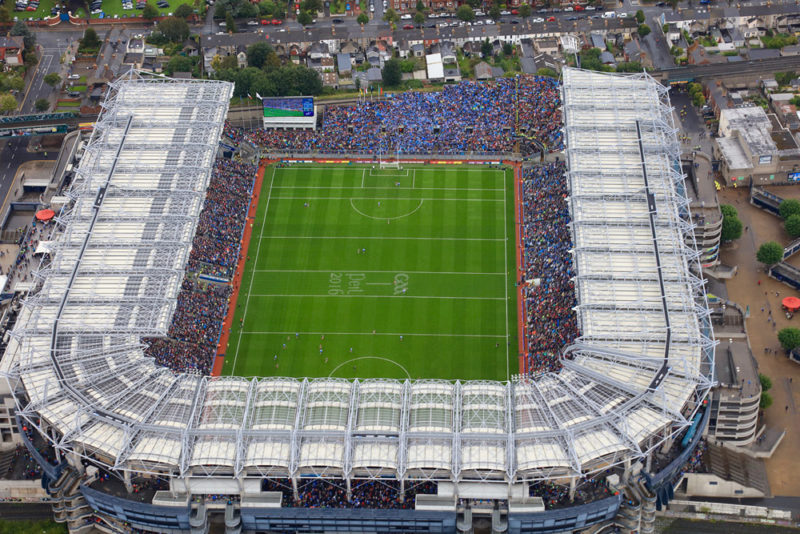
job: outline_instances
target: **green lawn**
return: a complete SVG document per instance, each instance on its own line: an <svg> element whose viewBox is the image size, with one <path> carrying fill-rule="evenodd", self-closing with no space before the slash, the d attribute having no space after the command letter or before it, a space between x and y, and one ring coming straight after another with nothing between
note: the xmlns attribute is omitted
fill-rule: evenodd
<svg viewBox="0 0 800 534"><path fill-rule="evenodd" d="M51 16L50 11L55 4L55 0L41 0L40 4L36 11L12 11L11 14L12 19L24 20L32 18L46 18ZM12 10L14 7L14 1L8 4Z"/></svg>
<svg viewBox="0 0 800 534"><path fill-rule="evenodd" d="M120 19L124 15L128 18L141 16L143 10L139 9L135 9L136 0L133 0L134 9L127 10L123 9L121 0L104 0L102 4L102 8L106 18L113 18L116 14ZM151 0L158 11L162 15L166 15L169 13L174 13L178 6L187 2L179 0L168 0L170 6L164 9L158 8L155 4L155 0ZM98 18L99 14L93 15L92 18Z"/></svg>
<svg viewBox="0 0 800 534"><path fill-rule="evenodd" d="M267 168L223 373L227 375L427 378L504 380L519 369L517 363L513 172L479 167L405 167L401 170L379 170L366 166L299 166Z"/></svg>

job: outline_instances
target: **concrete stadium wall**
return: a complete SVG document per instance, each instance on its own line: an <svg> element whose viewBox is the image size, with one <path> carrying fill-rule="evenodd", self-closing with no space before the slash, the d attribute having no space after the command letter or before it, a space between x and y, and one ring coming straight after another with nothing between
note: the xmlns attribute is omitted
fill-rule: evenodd
<svg viewBox="0 0 800 534"><path fill-rule="evenodd" d="M594 502L576 506L530 514L509 514L508 521L508 530L509 534L540 533L556 533L585 528L597 523L610 520L617 515L622 499L621 494Z"/></svg>
<svg viewBox="0 0 800 534"><path fill-rule="evenodd" d="M687 483L686 488L686 496L693 496L723 498L727 497L732 498L757 498L764 497L763 493L753 488L746 487L736 482L722 479L715 474L687 473L684 477Z"/></svg>
<svg viewBox="0 0 800 534"><path fill-rule="evenodd" d="M39 502L48 496L41 484L41 480L0 480L0 501L23 502Z"/></svg>

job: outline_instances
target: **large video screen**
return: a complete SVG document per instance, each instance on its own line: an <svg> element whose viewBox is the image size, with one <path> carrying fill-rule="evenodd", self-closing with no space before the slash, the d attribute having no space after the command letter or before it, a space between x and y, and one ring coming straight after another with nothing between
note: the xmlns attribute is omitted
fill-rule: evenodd
<svg viewBox="0 0 800 534"><path fill-rule="evenodd" d="M313 97L301 97L299 98L262 98L263 105L264 117L314 117L314 101Z"/></svg>

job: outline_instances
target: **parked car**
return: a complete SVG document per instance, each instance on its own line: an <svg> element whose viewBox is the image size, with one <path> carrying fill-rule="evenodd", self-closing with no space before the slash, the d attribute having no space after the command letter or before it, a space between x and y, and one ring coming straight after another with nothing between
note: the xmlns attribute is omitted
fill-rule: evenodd
<svg viewBox="0 0 800 534"><path fill-rule="evenodd" d="M68 80L79 80L80 78L81 77L77 74L71 74L68 76Z"/></svg>
<svg viewBox="0 0 800 534"><path fill-rule="evenodd" d="M410 24L405 24L403 27L404 30L409 30L414 29L414 26Z"/></svg>
<svg viewBox="0 0 800 534"><path fill-rule="evenodd" d="M557 19L553 16L549 16L551 17L548 17L547 22L555 22L556 20Z"/></svg>

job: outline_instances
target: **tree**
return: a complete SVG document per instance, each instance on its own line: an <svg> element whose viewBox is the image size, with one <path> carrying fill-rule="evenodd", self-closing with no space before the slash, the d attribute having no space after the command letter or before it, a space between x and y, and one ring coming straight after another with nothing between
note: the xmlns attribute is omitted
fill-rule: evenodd
<svg viewBox="0 0 800 534"><path fill-rule="evenodd" d="M426 9L426 7L423 1L421 0L417 0L415 10L418 12L424 12Z"/></svg>
<svg viewBox="0 0 800 534"><path fill-rule="evenodd" d="M635 14L635 18L638 24L640 24L644 23L645 19L645 15L642 9L639 10L637 10Z"/></svg>
<svg viewBox="0 0 800 534"><path fill-rule="evenodd" d="M235 54L231 54L220 58L219 69L224 70L228 69L233 70L238 69L238 60Z"/></svg>
<svg viewBox="0 0 800 534"><path fill-rule="evenodd" d="M382 79L385 86L390 87L394 87L400 85L402 78L402 74L400 62L396 57L386 61L382 73Z"/></svg>
<svg viewBox="0 0 800 534"><path fill-rule="evenodd" d="M784 349L790 351L800 346L800 329L792 327L782 328L778 333L778 339Z"/></svg>
<svg viewBox="0 0 800 534"><path fill-rule="evenodd" d="M174 43L181 43L187 39L190 32L188 24L184 18L172 17L166 17L159 22L157 26L157 31L164 35L165 38Z"/></svg>
<svg viewBox="0 0 800 534"><path fill-rule="evenodd" d="M459 19L466 22L471 22L475 19L475 15L473 9L468 5L463 5L458 8L456 15Z"/></svg>
<svg viewBox="0 0 800 534"><path fill-rule="evenodd" d="M774 77L777 83L781 86L786 86L790 85L793 79L797 78L797 74L793 71L787 71L785 72L776 72Z"/></svg>
<svg viewBox="0 0 800 534"><path fill-rule="evenodd" d="M171 75L176 72L191 72L194 67L194 61L189 57L177 55L172 57L169 61L166 66L167 75Z"/></svg>
<svg viewBox="0 0 800 534"><path fill-rule="evenodd" d="M501 10L500 6L498 2L494 2L491 7L489 11L489 14L490 18L496 22L500 19L501 15Z"/></svg>
<svg viewBox="0 0 800 534"><path fill-rule="evenodd" d="M174 17L185 19L191 16L194 12L193 8L187 4L182 4L177 7L174 13Z"/></svg>
<svg viewBox="0 0 800 534"><path fill-rule="evenodd" d="M800 201L793 199L785 199L779 206L779 214L784 220L789 218L790 216L800 214Z"/></svg>
<svg viewBox="0 0 800 534"><path fill-rule="evenodd" d="M158 17L160 14L156 6L149 2L144 6L142 13L143 18L151 20Z"/></svg>
<svg viewBox="0 0 800 534"><path fill-rule="evenodd" d="M507 57L511 56L513 53L513 47L511 43L507 42L504 42L502 46L503 55Z"/></svg>
<svg viewBox="0 0 800 534"><path fill-rule="evenodd" d="M640 37L644 37L651 33L651 30L649 26L645 24L640 24L637 30L638 33Z"/></svg>
<svg viewBox="0 0 800 534"><path fill-rule="evenodd" d="M369 16L365 13L361 12L357 18L357 22L361 25L367 24L369 21Z"/></svg>
<svg viewBox="0 0 800 534"><path fill-rule="evenodd" d="M778 242L770 241L762 244L759 248L756 256L758 261L767 265L773 265L783 260L783 248Z"/></svg>
<svg viewBox="0 0 800 534"><path fill-rule="evenodd" d="M272 15L275 11L276 7L275 3L271 0L262 0L258 5L259 13L263 16L268 16Z"/></svg>
<svg viewBox="0 0 800 534"><path fill-rule="evenodd" d="M313 14L318 12L322 10L322 5L320 0L303 0L300 4L300 8L302 12L302 10L311 12L313 16Z"/></svg>
<svg viewBox="0 0 800 534"><path fill-rule="evenodd" d="M493 47L487 37L481 44L481 54L483 58L491 57L493 52Z"/></svg>
<svg viewBox="0 0 800 534"><path fill-rule="evenodd" d="M16 99L12 94L8 93L0 93L0 112L7 113L13 111L17 109L17 103Z"/></svg>
<svg viewBox="0 0 800 534"><path fill-rule="evenodd" d="M531 6L528 4L523 4L518 7L519 16L523 18L524 19L530 17L532 12Z"/></svg>
<svg viewBox="0 0 800 534"><path fill-rule="evenodd" d="M555 78L559 77L555 70L552 69L547 67L543 67L543 68L538 69L537 74L539 76L543 76L548 77Z"/></svg>
<svg viewBox="0 0 800 534"><path fill-rule="evenodd" d="M773 398L768 393L762 392L760 400L759 406L761 410L765 410L769 408L773 403Z"/></svg>
<svg viewBox="0 0 800 534"><path fill-rule="evenodd" d="M34 106L37 111L42 112L49 110L50 104L48 100L44 98L41 98L36 100Z"/></svg>
<svg viewBox="0 0 800 534"><path fill-rule="evenodd" d="M85 30L83 38L80 40L79 51L90 50L97 50L100 48L101 42L95 30L90 27Z"/></svg>
<svg viewBox="0 0 800 534"><path fill-rule="evenodd" d="M399 16L393 8L389 8L384 12L383 19L386 22L390 24L396 24L400 20Z"/></svg>
<svg viewBox="0 0 800 534"><path fill-rule="evenodd" d="M743 225L739 218L735 216L724 216L723 214L721 233L721 240L724 242L731 241L740 238L742 234Z"/></svg>
<svg viewBox="0 0 800 534"><path fill-rule="evenodd" d="M6 23L10 21L11 19L11 15L9 10L7 6L3 5L4 6L0 6L0 22L2 23Z"/></svg>
<svg viewBox="0 0 800 534"><path fill-rule="evenodd" d="M297 18L297 22L302 25L304 26L312 23L313 19L312 15L308 12L306 11L302 11L298 14Z"/></svg>
<svg viewBox="0 0 800 534"><path fill-rule="evenodd" d="M692 98L692 102L695 107L701 107L705 105L706 101L705 96L704 96L701 91L700 93L696 93Z"/></svg>
<svg viewBox="0 0 800 534"><path fill-rule="evenodd" d="M248 65L249 67L263 68L268 62L271 56L276 55L271 45L265 42L258 42L248 47L246 52Z"/></svg>
<svg viewBox="0 0 800 534"><path fill-rule="evenodd" d="M727 216L732 217L738 217L738 213L736 209L731 205L723 204L719 206L723 217Z"/></svg>
<svg viewBox="0 0 800 534"><path fill-rule="evenodd" d="M417 11L414 16L414 22L419 26L421 26L425 21L425 16L423 12L421 11Z"/></svg>
<svg viewBox="0 0 800 534"><path fill-rule="evenodd" d="M225 18L226 26L226 31L230 33L236 33L237 29L235 21L233 15L230 10L226 12Z"/></svg>
<svg viewBox="0 0 800 534"><path fill-rule="evenodd" d="M788 234L793 238L800 236L800 215L793 215L785 220L785 228Z"/></svg>
<svg viewBox="0 0 800 534"><path fill-rule="evenodd" d="M248 1L239 4L239 8L235 12L235 16L245 18L253 18L259 16L259 9L257 5Z"/></svg>
<svg viewBox="0 0 800 534"><path fill-rule="evenodd" d="M15 75L8 79L7 84L9 88L13 90L20 91L25 88L25 84L24 80L21 76Z"/></svg>
<svg viewBox="0 0 800 534"><path fill-rule="evenodd" d="M771 379L767 376L763 374L759 373L759 379L762 389L762 391L767 391L771 389L773 384L772 383Z"/></svg>
<svg viewBox="0 0 800 534"><path fill-rule="evenodd" d="M56 72L52 72L45 75L43 81L48 85L54 88L61 83L61 78Z"/></svg>
<svg viewBox="0 0 800 534"><path fill-rule="evenodd" d="M10 35L15 36L22 36L25 49L28 50L33 50L36 43L36 39L35 36L24 22L20 20L20 21L15 22L10 32Z"/></svg>

